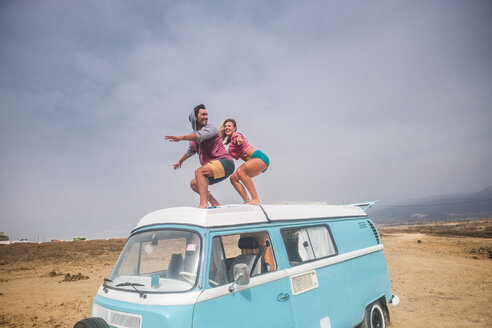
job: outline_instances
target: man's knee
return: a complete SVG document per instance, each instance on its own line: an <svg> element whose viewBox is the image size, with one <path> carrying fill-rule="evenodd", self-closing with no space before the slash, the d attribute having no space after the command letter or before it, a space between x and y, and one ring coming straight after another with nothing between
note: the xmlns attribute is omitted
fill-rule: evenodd
<svg viewBox="0 0 492 328"><path fill-rule="evenodd" d="M209 178L206 172L204 172L204 170L197 169L195 172L195 177L192 181L196 186L197 190L202 184L208 186L210 183Z"/></svg>
<svg viewBox="0 0 492 328"><path fill-rule="evenodd" d="M202 167L197 168L195 171L195 175L196 177L207 176L207 172L206 168L202 166Z"/></svg>
<svg viewBox="0 0 492 328"><path fill-rule="evenodd" d="M192 188L194 191L198 191L197 190L198 185L196 179L192 179L190 183L191 190Z"/></svg>

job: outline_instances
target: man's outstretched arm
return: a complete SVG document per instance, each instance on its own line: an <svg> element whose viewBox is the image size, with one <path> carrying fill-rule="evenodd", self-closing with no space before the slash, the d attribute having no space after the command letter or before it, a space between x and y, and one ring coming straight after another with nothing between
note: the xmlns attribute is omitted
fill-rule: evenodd
<svg viewBox="0 0 492 328"><path fill-rule="evenodd" d="M176 142L185 140L192 141L196 141L198 137L198 135L194 132L192 133L187 135L179 136L175 136L167 135L166 134L165 139L170 141L172 142Z"/></svg>

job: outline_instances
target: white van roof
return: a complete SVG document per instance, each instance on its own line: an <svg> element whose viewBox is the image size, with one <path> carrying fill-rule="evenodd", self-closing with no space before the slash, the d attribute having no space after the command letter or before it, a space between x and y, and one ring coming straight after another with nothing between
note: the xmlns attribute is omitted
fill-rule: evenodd
<svg viewBox="0 0 492 328"><path fill-rule="evenodd" d="M359 205L322 205L318 204L312 205L301 204L285 205L242 205L227 205L214 208L203 209L191 207L179 207L163 209L152 212L140 219L135 229L145 226L161 224L185 224L206 227L215 227L228 226L279 221L305 219L328 218L355 217L368 216Z"/></svg>

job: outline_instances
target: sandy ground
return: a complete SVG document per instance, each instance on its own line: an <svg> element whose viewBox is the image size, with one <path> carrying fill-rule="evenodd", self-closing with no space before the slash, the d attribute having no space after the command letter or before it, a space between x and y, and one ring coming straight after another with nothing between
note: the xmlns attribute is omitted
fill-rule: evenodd
<svg viewBox="0 0 492 328"><path fill-rule="evenodd" d="M393 290L402 300L398 307L390 307L393 328L416 327L492 327L492 260L487 252L492 248L492 238L476 238L468 231L464 237L455 232L448 236L438 233L449 229L448 225L433 225L433 231L425 230L423 226L414 225L410 226L380 226L390 273ZM51 243L0 245L0 327L71 327L80 319L89 316L92 299L103 278L108 276L126 240L55 242ZM486 230L491 232L492 219L483 221ZM472 231L479 226L477 221L468 224ZM426 231L432 234L422 234L419 230Z"/></svg>

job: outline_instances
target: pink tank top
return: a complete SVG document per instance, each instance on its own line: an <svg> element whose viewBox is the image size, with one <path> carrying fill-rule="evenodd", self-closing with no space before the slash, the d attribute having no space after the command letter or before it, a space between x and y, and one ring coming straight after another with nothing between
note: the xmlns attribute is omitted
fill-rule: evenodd
<svg viewBox="0 0 492 328"><path fill-rule="evenodd" d="M241 156L247 149L251 147L250 143L247 140L241 133L235 132L232 136L228 151L231 156L235 159L238 160ZM243 143L240 145L237 144L237 140L238 136L241 136Z"/></svg>

